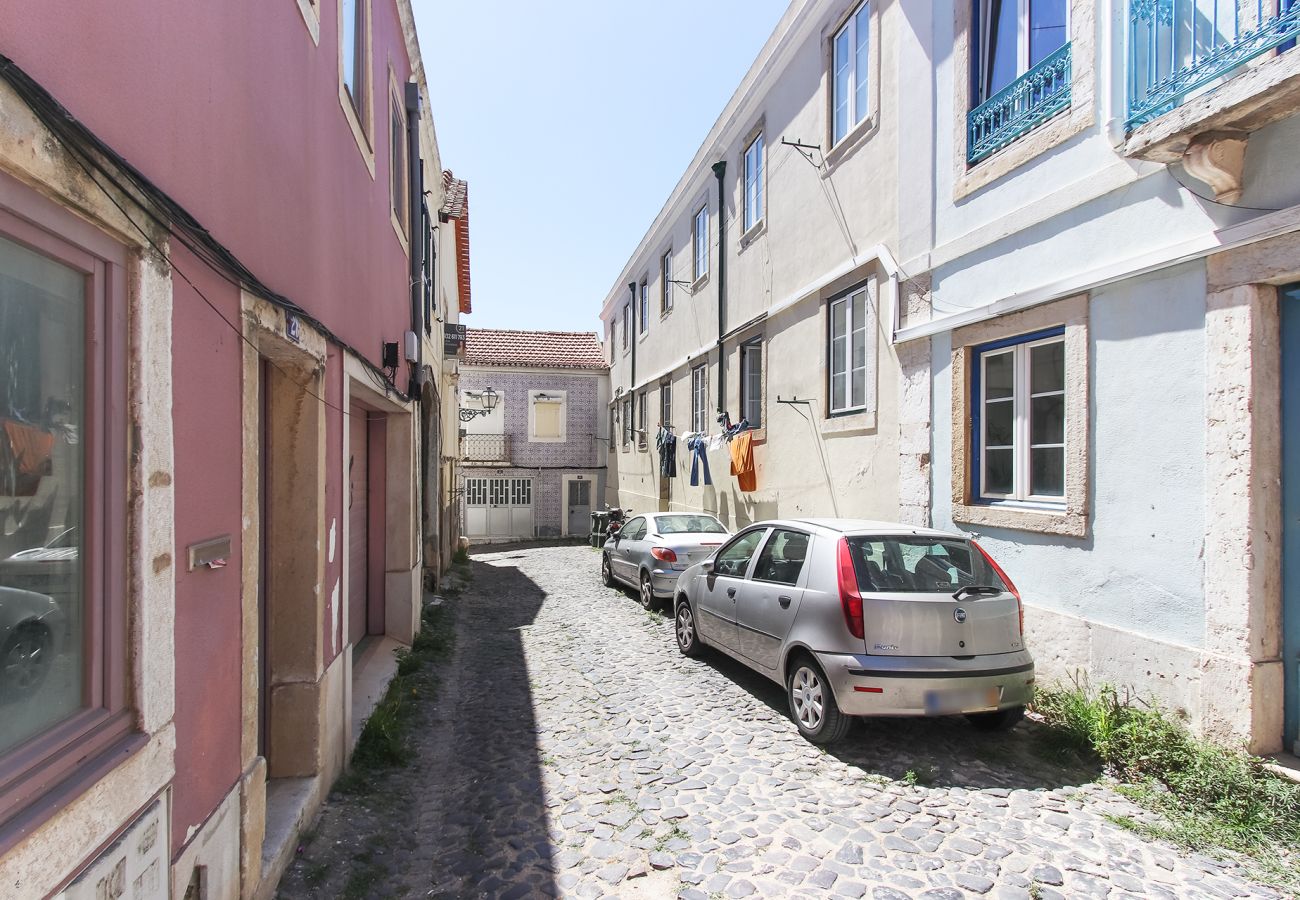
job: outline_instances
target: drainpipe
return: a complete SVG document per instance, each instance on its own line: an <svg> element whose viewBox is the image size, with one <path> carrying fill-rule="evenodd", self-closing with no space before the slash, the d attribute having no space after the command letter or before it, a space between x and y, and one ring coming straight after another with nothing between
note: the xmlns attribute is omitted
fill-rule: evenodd
<svg viewBox="0 0 1300 900"><path fill-rule="evenodd" d="M712 170L717 180L718 192L718 257L717 266L718 288L718 331L717 350L718 354L717 401L719 415L726 407L725 387L725 365L723 336L726 330L726 254L725 247L726 211L726 202L724 180L726 165L725 160L713 163Z"/></svg>
<svg viewBox="0 0 1300 900"><path fill-rule="evenodd" d="M633 281L628 284L631 297L631 313L629 320L631 332L628 336L629 344L631 348L629 391L633 391L636 384L636 360L638 331L637 314L638 310L637 283Z"/></svg>

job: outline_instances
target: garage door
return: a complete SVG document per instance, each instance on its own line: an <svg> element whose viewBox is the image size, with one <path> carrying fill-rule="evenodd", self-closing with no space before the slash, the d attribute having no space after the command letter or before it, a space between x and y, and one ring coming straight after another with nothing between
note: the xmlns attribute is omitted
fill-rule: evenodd
<svg viewBox="0 0 1300 900"><path fill-rule="evenodd" d="M466 531L469 538L530 538L534 536L532 478L498 477L466 479Z"/></svg>

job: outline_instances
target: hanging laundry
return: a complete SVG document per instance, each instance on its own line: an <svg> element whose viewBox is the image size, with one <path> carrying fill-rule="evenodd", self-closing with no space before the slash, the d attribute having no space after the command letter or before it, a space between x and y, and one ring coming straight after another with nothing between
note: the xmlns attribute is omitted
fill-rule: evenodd
<svg viewBox="0 0 1300 900"><path fill-rule="evenodd" d="M656 438L656 445L660 458L660 473L662 477L676 478L676 456L677 438L670 430L661 427Z"/></svg>
<svg viewBox="0 0 1300 900"><path fill-rule="evenodd" d="M739 489L745 492L751 492L756 490L756 474L753 457L752 442L752 431L747 430L735 436L731 443L730 449L732 461L731 466L731 474L737 476Z"/></svg>
<svg viewBox="0 0 1300 900"><path fill-rule="evenodd" d="M696 486L700 484L700 476L702 468L703 483L710 486L712 483L707 456L707 442L704 436L700 435L688 439L687 448L691 455L690 486Z"/></svg>
<svg viewBox="0 0 1300 900"><path fill-rule="evenodd" d="M724 434L716 434L707 438L707 449L713 451L721 449L725 440Z"/></svg>

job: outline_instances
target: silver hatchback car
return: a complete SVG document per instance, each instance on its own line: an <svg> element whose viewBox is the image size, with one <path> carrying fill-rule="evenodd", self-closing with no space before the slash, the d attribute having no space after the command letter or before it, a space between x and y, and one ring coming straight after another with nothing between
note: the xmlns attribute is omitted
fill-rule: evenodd
<svg viewBox="0 0 1300 900"><path fill-rule="evenodd" d="M710 645L785 686L791 713L801 733L813 743L825 744L844 736L853 716L963 715L982 730L1006 730L1018 723L1032 697L1036 668L1023 640L1023 614L1019 595L1009 578L978 544L964 536L899 524L837 519L760 522L738 533L707 560L680 574L674 601L675 631L680 652L693 657Z"/></svg>
<svg viewBox="0 0 1300 900"><path fill-rule="evenodd" d="M640 604L650 610L661 600L666 601L673 597L679 575L693 564L708 558L731 534L713 515L698 513L652 513L634 517L624 524L617 535L607 540L602 551L602 581L609 587L619 581L637 590Z"/></svg>

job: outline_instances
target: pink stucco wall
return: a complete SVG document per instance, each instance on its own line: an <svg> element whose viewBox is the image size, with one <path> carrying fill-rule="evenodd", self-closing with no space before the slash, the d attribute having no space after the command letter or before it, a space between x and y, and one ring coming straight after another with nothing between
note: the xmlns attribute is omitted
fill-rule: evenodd
<svg viewBox="0 0 1300 900"><path fill-rule="evenodd" d="M270 287L292 299L376 364L383 341L399 341L410 324L406 252L389 222L389 67L399 85L409 79L410 68L393 0L373 0L371 78L375 175L370 174L340 105L337 0L321 0L320 44L313 43L295 0L222 0L215 2L0 0L0 52L11 57L96 134L186 208ZM173 350L176 518L176 755L172 847L176 853L190 830L204 821L240 777L240 440L240 340L179 278L175 278ZM238 291L179 250L173 260L233 322L238 322ZM326 507L342 535L341 415L328 411ZM185 546L226 532L235 537L235 556L224 570L185 572ZM331 349L326 372L327 401L342 404L343 357ZM328 654L342 647L330 607L321 624ZM342 574L340 553L325 572L328 591Z"/></svg>

